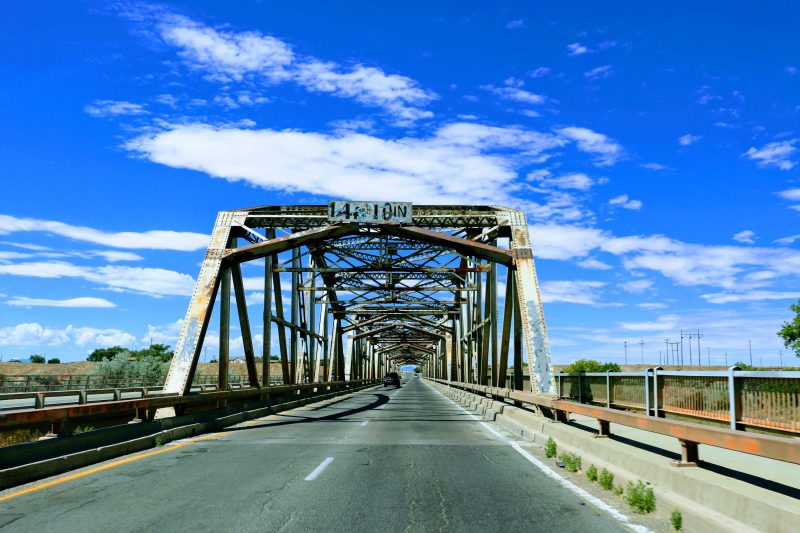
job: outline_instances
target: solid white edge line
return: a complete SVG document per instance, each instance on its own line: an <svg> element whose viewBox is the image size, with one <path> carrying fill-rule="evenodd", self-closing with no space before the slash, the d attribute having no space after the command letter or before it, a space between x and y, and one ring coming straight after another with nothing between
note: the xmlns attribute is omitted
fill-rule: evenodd
<svg viewBox="0 0 800 533"><path fill-rule="evenodd" d="M447 399L475 420L498 440L510 446L545 474L549 477L557 481L558 483L594 505L598 508L610 514L612 517L630 527L631 529L640 533L653 533L650 529L644 526L631 523L629 517L625 515L610 505L579 487L550 468L545 464L525 450L517 443L508 439L475 415L467 410L452 399L442 394Z"/></svg>
<svg viewBox="0 0 800 533"><path fill-rule="evenodd" d="M369 421L370 420L367 420L363 421L360 425L363 427L368 425Z"/></svg>
<svg viewBox="0 0 800 533"><path fill-rule="evenodd" d="M333 457L327 457L320 465L305 478L306 481L310 481L316 479L322 472L334 459Z"/></svg>

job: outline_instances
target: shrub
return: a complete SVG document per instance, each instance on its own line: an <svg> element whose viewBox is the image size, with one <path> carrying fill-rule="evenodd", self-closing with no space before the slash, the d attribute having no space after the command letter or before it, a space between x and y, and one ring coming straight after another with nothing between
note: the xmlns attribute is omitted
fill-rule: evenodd
<svg viewBox="0 0 800 533"><path fill-rule="evenodd" d="M640 480L635 484L631 482L628 486L627 500L629 505L633 508L636 513L645 514L655 511L655 497L652 487L646 486L644 482Z"/></svg>
<svg viewBox="0 0 800 533"><path fill-rule="evenodd" d="M682 531L682 514L678 510L673 510L671 514L671 518L670 519L672 527L675 531Z"/></svg>
<svg viewBox="0 0 800 533"><path fill-rule="evenodd" d="M545 456L548 458L554 458L557 454L557 447L556 443L552 437L548 437L548 439L546 442L544 450Z"/></svg>
<svg viewBox="0 0 800 533"><path fill-rule="evenodd" d="M41 364L45 363L45 357L41 355L31 355L30 358L30 362L33 363Z"/></svg>
<svg viewBox="0 0 800 533"><path fill-rule="evenodd" d="M591 465L586 472L587 479L592 482L596 482L598 479L598 474L597 469L595 465Z"/></svg>
<svg viewBox="0 0 800 533"><path fill-rule="evenodd" d="M131 361L129 352L120 352L110 360L102 361L98 367L99 376L107 386L116 386L120 387L131 386L145 386L162 384L166 374L168 364L160 361L155 358L148 357L137 361Z"/></svg>
<svg viewBox="0 0 800 533"><path fill-rule="evenodd" d="M564 464L566 469L570 472L578 472L581 468L581 457L575 454L571 453L564 453L559 456L559 458Z"/></svg>
<svg viewBox="0 0 800 533"><path fill-rule="evenodd" d="M47 364L60 364L60 359L58 358L52 358L47 360Z"/></svg>
<svg viewBox="0 0 800 533"><path fill-rule="evenodd" d="M622 496L624 492L624 490L622 486L620 485L615 485L613 489L614 494L618 496Z"/></svg>
<svg viewBox="0 0 800 533"><path fill-rule="evenodd" d="M601 487L606 490L612 490L613 487L614 475L605 468L600 472L599 478L598 476L598 481Z"/></svg>
<svg viewBox="0 0 800 533"><path fill-rule="evenodd" d="M72 435L76 435L94 430L95 429L91 426L76 426L72 431Z"/></svg>

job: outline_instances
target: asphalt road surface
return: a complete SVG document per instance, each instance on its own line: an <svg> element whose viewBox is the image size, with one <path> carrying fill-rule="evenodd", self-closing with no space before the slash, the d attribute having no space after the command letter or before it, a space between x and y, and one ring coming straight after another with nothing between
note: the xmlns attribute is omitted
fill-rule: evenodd
<svg viewBox="0 0 800 533"><path fill-rule="evenodd" d="M309 406L233 427L221 433L159 448L129 462L109 461L104 469L0 501L0 526L3 532L264 531L422 532L427 531L590 531L594 533L627 529L621 524L550 479L506 443L496 438L471 416L417 377L399 388L373 388L317 406ZM66 475L1 492L0 498L65 477Z"/></svg>

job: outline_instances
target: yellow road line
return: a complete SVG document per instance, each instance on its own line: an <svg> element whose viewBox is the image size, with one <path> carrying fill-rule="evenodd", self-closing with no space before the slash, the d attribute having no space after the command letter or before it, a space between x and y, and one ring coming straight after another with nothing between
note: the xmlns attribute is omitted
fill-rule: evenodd
<svg viewBox="0 0 800 533"><path fill-rule="evenodd" d="M48 482L38 485L0 497L0 502L9 500L22 495L34 492L93 474L142 459L175 450L190 444L210 439L227 434L228 432L218 432L195 439L168 446L162 449L130 457L105 465L82 472Z"/></svg>

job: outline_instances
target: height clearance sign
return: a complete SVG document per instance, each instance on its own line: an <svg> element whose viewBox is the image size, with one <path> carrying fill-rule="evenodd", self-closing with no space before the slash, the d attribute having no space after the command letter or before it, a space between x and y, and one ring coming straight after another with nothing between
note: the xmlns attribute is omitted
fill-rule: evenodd
<svg viewBox="0 0 800 533"><path fill-rule="evenodd" d="M405 202L342 201L329 201L328 218L330 222L348 222L369 223L392 222L408 224L412 223L412 204Z"/></svg>

